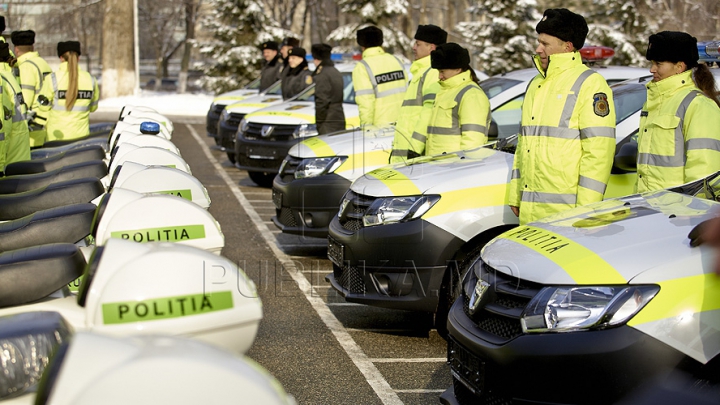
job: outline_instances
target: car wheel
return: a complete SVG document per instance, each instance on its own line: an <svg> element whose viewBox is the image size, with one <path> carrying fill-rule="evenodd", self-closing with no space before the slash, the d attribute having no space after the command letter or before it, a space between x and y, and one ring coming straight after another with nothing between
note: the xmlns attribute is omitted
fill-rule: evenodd
<svg viewBox="0 0 720 405"><path fill-rule="evenodd" d="M259 186L268 188L271 187L275 176L275 174L260 172L249 172L249 176L251 180Z"/></svg>
<svg viewBox="0 0 720 405"><path fill-rule="evenodd" d="M237 163L236 162L235 151L235 146L234 139L225 137L221 137L220 142L221 146L224 147L229 161L233 164Z"/></svg>
<svg viewBox="0 0 720 405"><path fill-rule="evenodd" d="M446 340L448 339L447 323L449 311L456 299L461 295L462 287L462 282L467 272L475 261L480 257L480 253L484 243L475 247L460 260L456 260L449 264L447 269L440 289L438 306L435 316L435 327L439 335Z"/></svg>
<svg viewBox="0 0 720 405"><path fill-rule="evenodd" d="M228 152L226 152L228 159L233 165L237 162L236 161L234 150L232 153Z"/></svg>

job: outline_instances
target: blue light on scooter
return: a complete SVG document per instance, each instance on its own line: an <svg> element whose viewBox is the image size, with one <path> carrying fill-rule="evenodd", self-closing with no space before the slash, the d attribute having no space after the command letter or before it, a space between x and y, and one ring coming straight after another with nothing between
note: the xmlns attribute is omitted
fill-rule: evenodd
<svg viewBox="0 0 720 405"><path fill-rule="evenodd" d="M140 126L140 132L144 134L150 134L157 135L160 131L160 127L159 123L155 122L151 122L147 121L148 122L142 122Z"/></svg>

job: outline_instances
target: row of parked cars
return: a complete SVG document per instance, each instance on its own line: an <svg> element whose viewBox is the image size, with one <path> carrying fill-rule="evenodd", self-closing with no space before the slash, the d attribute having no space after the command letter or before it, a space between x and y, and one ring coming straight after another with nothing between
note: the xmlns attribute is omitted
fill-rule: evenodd
<svg viewBox="0 0 720 405"><path fill-rule="evenodd" d="M0 180L0 323L0 403L10 405L49 404L185 404L238 402L291 405L296 401L261 367L243 355L254 342L263 310L253 282L235 263L220 255L225 242L219 223L209 212L210 199L205 187L193 174L172 140L173 124L165 117L144 107L124 107L118 121L94 127L92 136L70 142L61 141L32 151L32 160L10 164Z"/></svg>
<svg viewBox="0 0 720 405"><path fill-rule="evenodd" d="M328 255L334 270L326 279L347 301L389 308L426 312L433 317L438 332L448 340L448 358L455 384L440 398L446 404L538 402L543 403L610 403L618 400L640 384L674 368L689 372L694 382L715 382L720 378L719 307L713 304L718 284L709 267L715 254L703 246L693 247L687 234L713 215L720 193L720 174L667 191L633 195L636 156L631 145L635 144L647 83L652 78L644 68L592 66L611 84L616 110L616 155L605 201L518 228L517 218L505 203L525 88L537 71L528 69L491 77L479 84L489 97L492 112L491 143L476 149L414 159L404 164L388 165L394 128L355 128L339 133L294 140L273 181L274 224L285 233L328 238ZM236 135L236 147L249 143L241 126ZM556 363L559 388L546 378ZM719 80L720 69L712 69ZM244 117L246 124L253 114Z"/></svg>

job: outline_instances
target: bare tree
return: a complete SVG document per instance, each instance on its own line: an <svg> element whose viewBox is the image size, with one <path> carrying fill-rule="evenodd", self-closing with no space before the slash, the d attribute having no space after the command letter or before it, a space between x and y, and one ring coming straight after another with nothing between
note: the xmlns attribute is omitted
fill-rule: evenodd
<svg viewBox="0 0 720 405"><path fill-rule="evenodd" d="M105 5L103 23L103 36L102 59L103 63L102 78L102 97L105 98L129 95L133 94L135 86L135 75L133 51L134 38L133 34L133 2L128 0L105 0Z"/></svg>
<svg viewBox="0 0 720 405"><path fill-rule="evenodd" d="M184 49L181 64L181 69L179 74L178 87L178 93L185 93L187 88L187 80L191 54L195 38L195 31L197 20L198 12L201 6L202 0L184 0L185 20L185 34Z"/></svg>
<svg viewBox="0 0 720 405"><path fill-rule="evenodd" d="M68 40L77 40L81 42L82 46L82 53L81 58L86 62L86 70L91 71L94 63L94 56L100 57L102 47L103 29L103 21L96 16L103 14L104 0L77 0L58 3L57 17L46 20L45 25L48 34L54 34L63 41Z"/></svg>
<svg viewBox="0 0 720 405"><path fill-rule="evenodd" d="M140 29L143 33L142 38L149 43L155 63L156 77L156 91L160 87L162 78L169 76L169 59L184 45L186 36L178 32L184 24L186 16L185 0L138 0Z"/></svg>

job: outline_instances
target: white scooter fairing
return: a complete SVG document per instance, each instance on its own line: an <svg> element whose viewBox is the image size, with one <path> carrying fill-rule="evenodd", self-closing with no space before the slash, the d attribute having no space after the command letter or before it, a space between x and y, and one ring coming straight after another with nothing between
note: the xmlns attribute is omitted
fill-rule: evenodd
<svg viewBox="0 0 720 405"><path fill-rule="evenodd" d="M141 193L168 194L177 196L192 202L208 210L211 202L207 190L198 179L183 171L173 168L161 166L149 166L133 162L124 162L109 184L109 191L116 187L131 190Z"/></svg>

